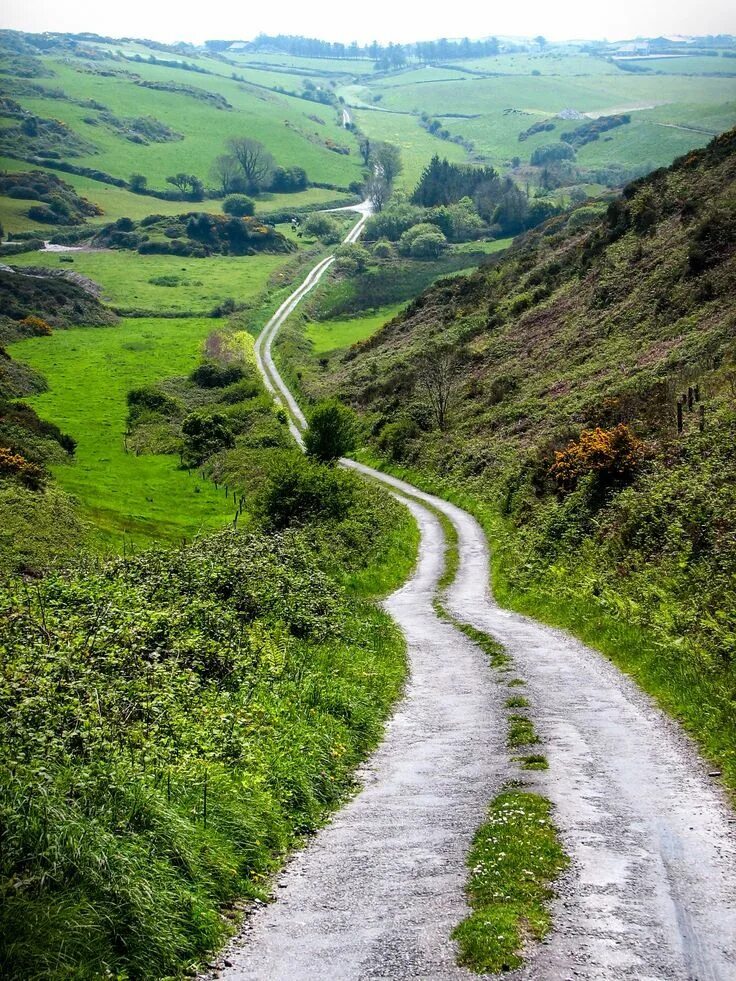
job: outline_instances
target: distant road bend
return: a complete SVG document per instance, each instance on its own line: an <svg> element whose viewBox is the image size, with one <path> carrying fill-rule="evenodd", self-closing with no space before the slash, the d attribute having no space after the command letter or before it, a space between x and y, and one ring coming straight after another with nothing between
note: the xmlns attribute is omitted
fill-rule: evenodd
<svg viewBox="0 0 736 981"><path fill-rule="evenodd" d="M514 977L540 981L734 981L736 977L736 857L734 813L688 739L634 684L600 655L565 633L500 608L489 593L488 545L476 519L455 506L395 478L346 459L342 464L389 487L413 512L421 532L420 557L414 576L384 604L407 635L411 678L377 751L360 772L363 788L287 866L277 881L277 901L254 912L226 953L230 965L219 977L271 981L473 978L456 964L449 931L467 913L463 892L465 854L487 804L510 775L503 725L504 686L495 681L483 653L453 626L439 619L432 606L446 546L436 510L453 523L459 538L459 570L444 602L454 617L494 636L505 645L525 680L550 767L534 776L536 788L554 802L557 822L573 861L554 906L554 930ZM288 411L291 429L300 444L307 421L274 365L270 347L282 324L335 260L324 258L266 325L256 343L256 357L267 386ZM358 239L370 209L364 203L346 242Z"/></svg>

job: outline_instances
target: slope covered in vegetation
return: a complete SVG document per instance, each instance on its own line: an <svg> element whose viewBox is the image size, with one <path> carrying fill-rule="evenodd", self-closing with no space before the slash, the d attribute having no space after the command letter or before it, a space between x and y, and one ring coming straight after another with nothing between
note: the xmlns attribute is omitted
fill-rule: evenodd
<svg viewBox="0 0 736 981"><path fill-rule="evenodd" d="M733 303L736 280L736 134L732 131L630 186L599 220L585 207L555 218L520 240L512 251L470 277L442 282L418 298L405 313L330 365L303 375L311 393L337 392L364 412L374 451L428 483L459 496L485 520L496 545L497 585L502 599L573 628L613 653L694 730L736 778L732 705L735 685L736 459L736 351Z"/></svg>
<svg viewBox="0 0 736 981"><path fill-rule="evenodd" d="M242 895L264 896L268 875L297 838L313 831L350 788L352 769L379 737L382 720L400 688L404 671L402 638L385 613L361 599L360 576L375 573L396 535L414 535L401 508L350 477L330 472L356 507L340 519L315 516L309 525L275 531L253 530L249 535L227 530L190 546L97 564L85 561L47 577L31 590L19 579L0 587L0 641L5 655L0 681L1 752L0 973L9 979L112 976L150 978L174 975L216 944L229 931L222 905Z"/></svg>

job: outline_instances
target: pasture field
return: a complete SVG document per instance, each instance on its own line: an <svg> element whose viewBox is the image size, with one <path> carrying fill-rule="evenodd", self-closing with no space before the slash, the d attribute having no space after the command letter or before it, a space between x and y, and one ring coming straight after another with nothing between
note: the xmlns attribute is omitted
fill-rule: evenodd
<svg viewBox="0 0 736 981"><path fill-rule="evenodd" d="M359 161L353 137L341 127L334 109L298 98L278 94L224 76L206 75L134 61L112 77L96 73L94 67L83 63L71 65L51 57L42 58L45 67L55 74L41 83L44 87L61 89L71 100L95 100L119 117L153 116L184 137L177 141L144 145L129 141L101 121L94 110L60 98L18 95L17 102L38 116L60 120L97 147L99 152L75 157L75 164L95 168L125 179L135 172L146 174L151 187L165 187L165 178L183 167L206 181L213 159L224 151L227 138L245 135L255 136L268 147L279 165L290 166L298 162L313 180L346 186L360 177ZM224 97L233 109L217 108L213 103L181 92L153 89L135 83L139 80L153 83L186 85ZM329 142L351 148L349 156L327 149Z"/></svg>
<svg viewBox="0 0 736 981"><path fill-rule="evenodd" d="M285 255L229 256L212 256L205 259L162 255L140 255L136 252L120 250L63 253L45 252L25 253L11 258L14 265L23 266L41 266L75 271L103 286L102 300L120 310L148 310L155 313L192 312L207 316L210 310L228 296L238 300L258 294L266 288L272 276L278 282L278 272L293 256ZM172 278L172 285L161 285L155 281L165 277Z"/></svg>
<svg viewBox="0 0 736 981"><path fill-rule="evenodd" d="M417 118L410 115L401 115L381 111L359 110L350 110L355 122L370 139L389 142L401 147L403 170L396 182L397 189L409 192L414 189L425 166L434 154L439 154L454 162L462 162L470 160L463 146L443 141L432 135L420 126Z"/></svg>
<svg viewBox="0 0 736 981"><path fill-rule="evenodd" d="M380 106L394 113L427 113L441 120L452 135L468 138L475 146L475 155L499 167L507 166L515 155L527 160L534 148L558 141L560 133L575 129L586 120L551 118L566 108L594 116L630 112L631 122L578 149L578 164L592 167L613 163L628 167L668 165L673 158L707 142L710 136L731 127L736 121L736 78L678 74L637 74L619 70L613 63L591 55L507 55L472 63L473 70L499 73L485 77L446 72L444 81L419 69L347 89L349 101L370 103L374 94L381 94ZM369 117L380 117L379 126L393 131L406 129L411 117L374 112ZM518 140L521 133L542 120L551 122L555 128ZM425 134L440 155L453 151L453 145ZM732 59L703 59L726 67ZM368 114L355 113L368 133L362 118Z"/></svg>
<svg viewBox="0 0 736 981"><path fill-rule="evenodd" d="M50 390L27 400L43 418L53 421L78 441L75 462L52 467L60 486L79 500L83 516L92 522L100 546L120 551L124 542L141 546L156 541L176 542L222 526L232 518L232 506L213 484L179 468L178 458L162 455L133 455L125 452L124 439L127 412L126 397L130 389L192 370L199 361L203 340L220 322L202 318L172 319L123 319L117 327L58 330L50 337L28 339L10 346L10 355L31 365L46 377Z"/></svg>
<svg viewBox="0 0 736 981"><path fill-rule="evenodd" d="M316 356L352 345L373 335L387 322L397 316L406 304L397 304L382 308L378 311L369 315L340 319L310 322L305 331L305 336L312 344L312 351Z"/></svg>
<svg viewBox="0 0 736 981"><path fill-rule="evenodd" d="M624 63L654 73L685 75L704 75L725 74L736 75L736 59L722 56L678 56L649 56L641 58L627 58Z"/></svg>
<svg viewBox="0 0 736 981"><path fill-rule="evenodd" d="M170 201L138 194L89 178L31 165L23 161L0 156L0 171L20 172L38 168L53 173L75 188L78 194L103 208L103 215L87 218L89 225L104 224L122 217L128 217L137 221L151 214L178 215L190 210L204 211L215 214L222 213L222 200L206 199L200 202ZM265 192L254 197L257 214L266 216L270 213L280 212L333 201L341 197L339 193L329 189L312 187L290 194ZM0 220L9 238L9 233L33 230L45 237L49 234L49 226L35 221L27 216L28 209L39 202L0 196Z"/></svg>

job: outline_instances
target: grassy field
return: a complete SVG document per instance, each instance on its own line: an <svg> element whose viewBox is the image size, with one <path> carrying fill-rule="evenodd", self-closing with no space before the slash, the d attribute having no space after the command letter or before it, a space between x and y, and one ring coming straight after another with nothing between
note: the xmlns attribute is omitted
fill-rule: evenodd
<svg viewBox="0 0 736 981"><path fill-rule="evenodd" d="M396 182L397 189L410 191L414 189L424 167L434 154L438 153L452 161L463 162L469 159L464 148L456 144L443 141L431 135L419 125L418 119L412 116L365 110L351 110L354 121L370 139L390 142L400 147L402 152L403 170Z"/></svg>
<svg viewBox="0 0 736 981"><path fill-rule="evenodd" d="M338 349L347 347L374 334L387 322L397 315L405 304L398 304L393 306L383 308L374 314L338 320L315 321L309 324L305 332L306 338L312 342L314 355L319 355Z"/></svg>
<svg viewBox="0 0 736 981"><path fill-rule="evenodd" d="M61 98L18 96L22 105L39 116L61 120L97 147L98 153L74 158L79 165L93 167L127 179L132 172L145 173L151 186L164 187L166 176L180 170L185 159L188 170L206 180L213 158L223 151L226 140L231 136L254 135L269 148L280 165L303 165L311 179L346 185L361 175L354 139L343 129L333 108L282 95L220 75L203 75L151 64L125 63L125 73L110 77L92 73L84 62L69 64L50 57L43 59L44 65L55 74L42 84L61 89L72 100L95 100L120 117L154 116L185 137L179 141L143 145L132 143L104 124L94 111ZM181 93L151 89L135 83L139 81L188 85L224 97L233 109L216 109L212 103ZM334 152L325 145L328 141L352 147L350 156Z"/></svg>
<svg viewBox="0 0 736 981"><path fill-rule="evenodd" d="M90 225L103 224L124 216L139 220L151 214L177 215L190 210L204 211L217 214L222 213L222 200L209 199L199 202L169 201L139 194L85 177L50 170L75 189L77 193L103 208L103 215L86 219ZM342 196L337 192L322 188L309 188L292 194L263 193L255 198L257 214L266 214L302 208L309 205L331 202ZM36 230L44 237L49 234L49 226L28 218L26 213L37 201L0 197L0 220L8 237L8 233ZM26 162L0 156L0 170L14 172L45 168L33 167Z"/></svg>
<svg viewBox="0 0 736 981"><path fill-rule="evenodd" d="M78 441L75 463L54 467L54 474L62 488L80 499L84 515L94 523L100 544L120 550L124 540L141 546L157 539L174 542L221 526L232 518L232 507L212 485L178 468L178 460L170 456L149 455L137 457L125 452L126 396L129 389L191 370L199 360L202 342L218 322L202 318L182 319L129 319L112 328L82 328L56 332L50 337L29 339L10 346L10 354L39 370L49 382L49 391L28 400L43 418L53 421Z"/></svg>
<svg viewBox="0 0 736 981"><path fill-rule="evenodd" d="M265 289L272 277L278 281L278 271L286 265L291 257L287 255L231 256L214 256L204 259L159 255L143 256L131 251L110 251L62 253L32 252L13 257L13 262L21 266L40 266L75 270L103 286L103 300L122 310L147 310L155 312L194 312L206 315L226 297L238 300L255 295ZM153 281L172 276L176 281L174 286L158 285ZM71 257L74 263L64 262Z"/></svg>
<svg viewBox="0 0 736 981"><path fill-rule="evenodd" d="M468 68L489 73L488 77L450 72L432 73L422 68L348 89L350 97L370 103L374 94L382 95L380 106L396 113L419 113L424 111L442 120L452 135L460 135L472 141L477 153L497 166L505 166L515 155L526 159L536 147L558 141L560 133L577 127L579 120L552 119L555 128L520 141L518 135L534 123L550 117L567 108L596 115L631 111L632 122L579 149L578 162L585 167L614 162L626 166L665 165L678 155L707 142L709 135L731 127L736 120L736 78L671 73L659 75L626 73L602 58L580 55L542 54L505 56L466 63ZM363 116L379 117L379 125L406 131L412 117L375 112L358 114L363 120ZM426 135L439 153L461 149ZM721 68L730 64L728 59L701 59Z"/></svg>

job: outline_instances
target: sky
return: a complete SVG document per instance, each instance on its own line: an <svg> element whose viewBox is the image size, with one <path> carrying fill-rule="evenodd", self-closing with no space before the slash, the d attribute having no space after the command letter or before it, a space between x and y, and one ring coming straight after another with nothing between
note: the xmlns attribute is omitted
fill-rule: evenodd
<svg viewBox="0 0 736 981"><path fill-rule="evenodd" d="M523 3L496 3L495 8L478 0L454 0L450 3L383 0L352 4L343 0L279 0L275 3L249 3L242 0L126 0L122 3L82 0L1 0L0 27L30 31L93 32L114 37L129 36L168 42L187 41L198 43L206 39L249 39L261 32L295 34L348 42L428 40L441 37L532 36L541 34L551 40L578 39L616 39L659 35L736 33L736 5L733 0L617 0L605 4L594 0L527 0Z"/></svg>

